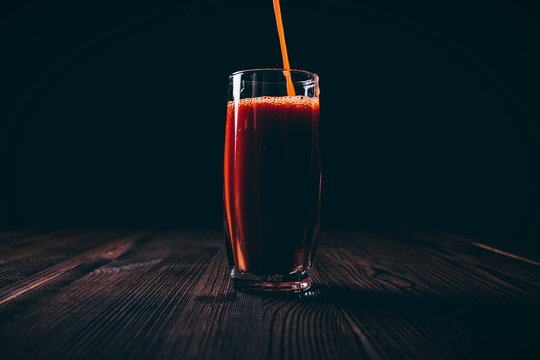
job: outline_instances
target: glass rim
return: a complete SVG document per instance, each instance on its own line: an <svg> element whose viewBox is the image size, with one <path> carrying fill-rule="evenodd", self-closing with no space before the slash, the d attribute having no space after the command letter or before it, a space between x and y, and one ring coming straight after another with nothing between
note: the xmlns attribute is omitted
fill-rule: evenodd
<svg viewBox="0 0 540 360"><path fill-rule="evenodd" d="M292 69L276 68L254 68L252 69L248 69L236 71L229 75L229 78L232 78L238 75L249 73L252 73L266 71L288 71L292 73L297 73L307 75L307 76L312 78L315 82L318 82L319 77L316 73L305 70ZM307 80L293 81L293 83L302 83L306 81L309 81L309 79Z"/></svg>

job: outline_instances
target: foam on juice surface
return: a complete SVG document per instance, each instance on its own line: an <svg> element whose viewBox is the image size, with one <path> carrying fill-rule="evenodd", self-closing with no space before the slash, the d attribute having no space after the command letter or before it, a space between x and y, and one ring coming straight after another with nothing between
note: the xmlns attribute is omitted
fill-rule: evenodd
<svg viewBox="0 0 540 360"><path fill-rule="evenodd" d="M234 109L235 104L237 103L239 107L243 107L264 106L280 108L288 108L309 109L314 110L319 108L319 98L313 98L302 96L286 96L278 97L262 96L264 97L247 98L238 100L237 102L233 101L228 101L228 109Z"/></svg>

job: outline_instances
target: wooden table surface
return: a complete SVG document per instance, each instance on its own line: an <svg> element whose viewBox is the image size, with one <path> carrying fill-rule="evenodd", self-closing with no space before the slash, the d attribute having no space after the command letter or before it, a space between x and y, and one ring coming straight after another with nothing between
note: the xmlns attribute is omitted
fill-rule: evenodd
<svg viewBox="0 0 540 360"><path fill-rule="evenodd" d="M540 301L540 263L499 252L451 234L400 229L377 229L360 232L327 232L322 234L315 264L314 287L302 296L280 296L245 294L231 289L222 235L219 231L186 230L71 229L27 229L0 234L0 359L125 358L172 359L390 359L540 358Z"/></svg>

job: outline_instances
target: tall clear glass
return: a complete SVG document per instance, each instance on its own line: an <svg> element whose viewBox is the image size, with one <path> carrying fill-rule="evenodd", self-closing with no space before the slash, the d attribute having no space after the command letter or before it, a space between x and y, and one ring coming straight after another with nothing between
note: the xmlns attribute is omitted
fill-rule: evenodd
<svg viewBox="0 0 540 360"><path fill-rule="evenodd" d="M241 290L270 291L302 291L311 287L311 272L318 235L320 213L321 171L319 145L319 81L317 75L306 71L275 69L255 69L236 72L229 76L224 165L224 221L226 248L234 287ZM291 94L291 81L295 94Z"/></svg>

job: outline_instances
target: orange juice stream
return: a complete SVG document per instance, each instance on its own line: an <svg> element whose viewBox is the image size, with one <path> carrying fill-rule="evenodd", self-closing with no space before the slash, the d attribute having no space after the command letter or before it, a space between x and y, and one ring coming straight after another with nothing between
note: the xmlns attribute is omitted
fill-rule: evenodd
<svg viewBox="0 0 540 360"><path fill-rule="evenodd" d="M274 11L275 13L278 32L283 61L283 65L285 70L290 70L290 66L288 57L283 27L281 12L279 0L273 0ZM295 96L295 92L290 73L289 71L284 71L286 79L287 85L287 92L288 96Z"/></svg>

